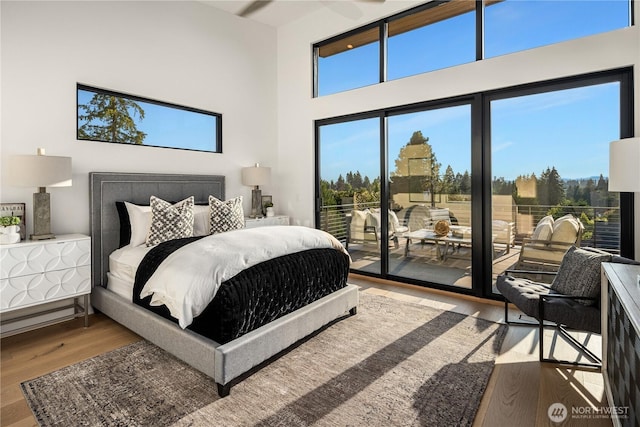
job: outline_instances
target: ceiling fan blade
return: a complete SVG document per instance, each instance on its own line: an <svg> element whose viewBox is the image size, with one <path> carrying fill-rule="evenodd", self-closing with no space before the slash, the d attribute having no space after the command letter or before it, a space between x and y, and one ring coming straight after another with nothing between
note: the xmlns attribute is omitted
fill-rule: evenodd
<svg viewBox="0 0 640 427"><path fill-rule="evenodd" d="M266 6L271 2L274 0L254 0L238 13L238 16L245 17L261 9Z"/></svg>

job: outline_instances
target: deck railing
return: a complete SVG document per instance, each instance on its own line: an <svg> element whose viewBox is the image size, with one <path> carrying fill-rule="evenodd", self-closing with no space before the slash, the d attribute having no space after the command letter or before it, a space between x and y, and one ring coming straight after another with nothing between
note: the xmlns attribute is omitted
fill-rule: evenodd
<svg viewBox="0 0 640 427"><path fill-rule="evenodd" d="M513 220L516 232L516 244L520 243L523 237L529 237L539 220L553 211L555 217L569 213L580 219L585 228L582 237L581 245L605 249L614 253L618 253L620 242L620 211L618 207L566 206L559 207L534 205L513 205ZM320 217L321 222L320 228L335 236L339 241L346 242L351 212L354 208L354 204L342 204L322 207ZM369 203L358 203L357 209L376 208L380 207L379 201ZM469 215L461 214L463 219Z"/></svg>

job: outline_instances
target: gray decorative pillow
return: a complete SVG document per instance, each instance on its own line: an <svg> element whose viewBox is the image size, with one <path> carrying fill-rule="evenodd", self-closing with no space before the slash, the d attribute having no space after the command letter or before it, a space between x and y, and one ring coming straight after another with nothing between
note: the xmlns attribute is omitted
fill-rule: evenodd
<svg viewBox="0 0 640 427"><path fill-rule="evenodd" d="M225 201L221 201L213 196L209 196L210 216L210 234L218 233L245 228L244 215L242 204L242 196L239 196L233 199Z"/></svg>
<svg viewBox="0 0 640 427"><path fill-rule="evenodd" d="M146 246L153 246L165 241L182 238L193 236L194 213L193 215L194 196L192 196L173 205L168 202L151 195L150 201L151 211L151 224L146 241Z"/></svg>
<svg viewBox="0 0 640 427"><path fill-rule="evenodd" d="M567 252L563 259L557 274L551 285L551 289L563 294L567 295L596 298L600 295L601 289L601 263L611 261L611 256L609 253L595 249L589 248L577 248L573 245ZM593 305L595 301L583 300L578 300L579 303L586 305Z"/></svg>

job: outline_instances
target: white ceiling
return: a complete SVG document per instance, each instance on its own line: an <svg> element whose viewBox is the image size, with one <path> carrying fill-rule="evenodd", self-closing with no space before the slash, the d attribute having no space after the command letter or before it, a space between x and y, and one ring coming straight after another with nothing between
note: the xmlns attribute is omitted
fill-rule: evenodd
<svg viewBox="0 0 640 427"><path fill-rule="evenodd" d="M384 2L384 0L272 0L262 8L248 15L246 19L251 19L274 27L278 27L284 25L322 8L327 8L331 10L335 13L354 20L363 16L362 8L371 7L378 3ZM203 3L234 14L238 14L253 1L246 0L199 0Z"/></svg>

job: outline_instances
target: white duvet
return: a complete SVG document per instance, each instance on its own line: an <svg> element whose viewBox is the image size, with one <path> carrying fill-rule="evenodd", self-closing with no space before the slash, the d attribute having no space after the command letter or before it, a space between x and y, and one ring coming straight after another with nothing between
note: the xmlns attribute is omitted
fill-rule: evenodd
<svg viewBox="0 0 640 427"><path fill-rule="evenodd" d="M141 299L151 295L151 306L166 305L172 316L176 318L183 329L189 326L195 317L201 314L214 297L222 282L231 278L243 270L264 261L284 255L315 248L335 248L346 252L340 242L331 235L321 230L298 226L269 226L249 229L244 229L211 235L184 246L167 257L150 278L141 291Z"/></svg>

